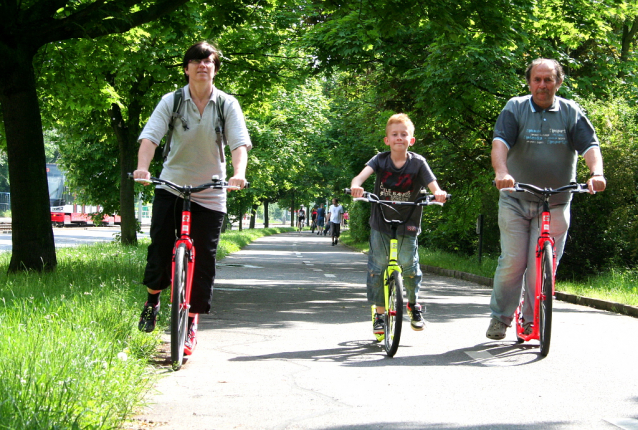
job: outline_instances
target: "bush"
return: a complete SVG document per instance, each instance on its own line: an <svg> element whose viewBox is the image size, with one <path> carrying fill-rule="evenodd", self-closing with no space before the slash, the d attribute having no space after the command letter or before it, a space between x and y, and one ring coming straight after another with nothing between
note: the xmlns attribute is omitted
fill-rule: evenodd
<svg viewBox="0 0 638 430"><path fill-rule="evenodd" d="M349 224L350 234L353 240L357 242L369 242L370 230L369 221L371 209L371 204L362 202L353 202L349 208Z"/></svg>
<svg viewBox="0 0 638 430"><path fill-rule="evenodd" d="M602 101L598 100L585 100L580 102L597 131L603 156L607 181L607 188L605 192L594 195L581 195L574 198L572 206L572 220L567 244L559 273L560 277L576 278L613 268L635 267L638 258L638 109L621 100ZM584 162L580 163L578 177L579 182L583 182L589 177L589 171Z"/></svg>

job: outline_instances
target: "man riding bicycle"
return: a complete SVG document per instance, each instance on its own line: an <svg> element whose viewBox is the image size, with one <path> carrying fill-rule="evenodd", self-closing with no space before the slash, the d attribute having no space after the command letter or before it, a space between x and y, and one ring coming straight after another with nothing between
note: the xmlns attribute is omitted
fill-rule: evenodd
<svg viewBox="0 0 638 430"><path fill-rule="evenodd" d="M531 95L509 99L495 125L491 157L495 175L495 185L499 189L512 187L516 181L543 187L555 188L575 181L577 158L579 154L583 156L591 172L588 182L589 192L604 191L606 184L598 139L592 125L575 102L555 96L564 79L563 69L556 60L540 58L532 62L526 70L526 79ZM499 226L501 234L501 254L495 274L490 307L492 316L486 335L490 339L499 340L504 338L519 302L523 281L530 296L526 299L523 313L526 335L532 332L531 326L536 278L535 266L536 238L538 234L538 219L542 211L535 197L525 193L513 193L501 192L499 200ZM555 239L556 265L562 256L569 226L571 194L557 194L550 199L552 223L550 234Z"/></svg>

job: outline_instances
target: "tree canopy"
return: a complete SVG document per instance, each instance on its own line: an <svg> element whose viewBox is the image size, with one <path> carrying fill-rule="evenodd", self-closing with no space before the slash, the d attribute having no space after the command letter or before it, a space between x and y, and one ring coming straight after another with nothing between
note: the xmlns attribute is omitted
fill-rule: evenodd
<svg viewBox="0 0 638 430"><path fill-rule="evenodd" d="M55 264L48 218L42 127L58 142L60 161L83 200L123 215L122 241L135 244L133 201L136 190L125 174L135 168L138 134L162 95L184 84L180 63L184 50L195 41L210 40L221 48L223 64L214 84L237 97L244 110L254 147L250 154L248 173L252 186L247 193L235 193L229 201L229 212L234 218L267 201L289 207L336 196L378 151L386 150L382 142L386 119L395 112L406 112L415 123L417 144L412 148L427 158L441 185L456 197L443 211L425 211L422 244L471 254L476 248L475 220L478 214L486 215L486 249L497 253L496 192L490 185L493 177L489 158L493 124L508 98L529 93L523 76L526 65L536 57L556 58L564 65L568 77L558 94L578 101L588 111L601 140L610 185L607 192L575 203L574 219L605 226L597 236L575 224L570 238L579 246L569 247L562 264L586 260L590 270L616 265L635 264L638 256L636 163L637 80L638 3L616 0L563 2L509 0L444 2L428 0L376 0L361 2L302 0L220 0L213 3L173 1L3 1L0 50L9 60L0 66L3 125L0 141L6 142L14 216L22 217L15 225L13 267L39 268ZM582 252L595 238L619 251L614 259ZM367 235L365 211L351 219L357 233ZM38 249L37 262L25 255L21 242Z"/></svg>

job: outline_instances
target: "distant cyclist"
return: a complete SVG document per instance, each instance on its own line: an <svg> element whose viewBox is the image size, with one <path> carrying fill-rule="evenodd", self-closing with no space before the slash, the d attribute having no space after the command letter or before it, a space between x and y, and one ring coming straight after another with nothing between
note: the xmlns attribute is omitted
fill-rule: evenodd
<svg viewBox="0 0 638 430"><path fill-rule="evenodd" d="M299 210L298 213L298 228L301 230L303 227L305 219L305 213L304 206L302 205Z"/></svg>

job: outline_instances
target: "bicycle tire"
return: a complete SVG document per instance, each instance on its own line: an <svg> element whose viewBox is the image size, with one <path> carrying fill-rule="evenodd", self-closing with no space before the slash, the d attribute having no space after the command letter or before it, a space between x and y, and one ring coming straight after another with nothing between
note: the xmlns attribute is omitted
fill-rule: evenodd
<svg viewBox="0 0 638 430"><path fill-rule="evenodd" d="M183 362L184 350L188 321L188 308L183 306L186 295L186 284L188 272L188 251L185 244L180 244L177 249L175 255L175 260L172 289L173 288L171 320L171 361L173 370L176 371L180 369Z"/></svg>
<svg viewBox="0 0 638 430"><path fill-rule="evenodd" d="M395 270L391 275L388 281L388 308L385 313L386 317L384 346L388 357L393 357L397 352L400 340L403 320L403 281L401 272Z"/></svg>
<svg viewBox="0 0 638 430"><path fill-rule="evenodd" d="M546 241L543 246L541 260L541 274L542 278L541 295L539 314L540 350L540 355L544 357L548 355L550 347L551 335L553 290L552 286L553 282L553 248L550 242Z"/></svg>

